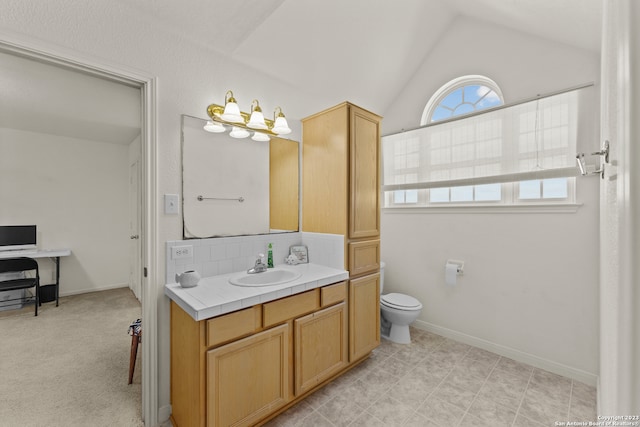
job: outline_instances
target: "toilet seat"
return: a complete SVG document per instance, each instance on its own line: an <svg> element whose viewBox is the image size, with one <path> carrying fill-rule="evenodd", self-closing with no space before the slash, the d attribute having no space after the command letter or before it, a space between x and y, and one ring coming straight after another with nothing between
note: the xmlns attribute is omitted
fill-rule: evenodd
<svg viewBox="0 0 640 427"><path fill-rule="evenodd" d="M397 293L389 293L381 296L380 300L381 304L387 307L399 310L410 311L414 311L422 309L422 304L416 299L408 295Z"/></svg>

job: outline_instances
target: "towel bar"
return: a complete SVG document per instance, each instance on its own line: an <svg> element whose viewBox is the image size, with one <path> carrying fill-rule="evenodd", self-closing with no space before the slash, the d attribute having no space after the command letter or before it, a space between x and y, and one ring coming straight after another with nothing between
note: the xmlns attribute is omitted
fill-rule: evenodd
<svg viewBox="0 0 640 427"><path fill-rule="evenodd" d="M205 197L201 196L203 195L198 195L197 198L198 201L209 200L230 200L237 201L241 203L245 200L243 196L236 198L225 198Z"/></svg>

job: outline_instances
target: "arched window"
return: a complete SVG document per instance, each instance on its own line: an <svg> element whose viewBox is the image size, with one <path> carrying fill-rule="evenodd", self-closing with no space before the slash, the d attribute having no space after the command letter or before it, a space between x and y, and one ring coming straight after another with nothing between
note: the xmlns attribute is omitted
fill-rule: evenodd
<svg viewBox="0 0 640 427"><path fill-rule="evenodd" d="M457 78L445 84L437 91L434 94L428 102L423 113L420 125L425 125L429 123L454 117L497 106L502 105L504 101L501 90L494 81L484 76L478 75L469 75Z"/></svg>
<svg viewBox="0 0 640 427"><path fill-rule="evenodd" d="M436 91L426 104L421 120L421 126L426 124L472 113L481 110L503 105L504 101L500 87L491 79L481 75L467 75L451 80ZM428 201L433 203L488 201L499 201L502 197L501 185L497 184L432 189L428 193ZM420 198L417 191L408 191L403 195L407 201Z"/></svg>

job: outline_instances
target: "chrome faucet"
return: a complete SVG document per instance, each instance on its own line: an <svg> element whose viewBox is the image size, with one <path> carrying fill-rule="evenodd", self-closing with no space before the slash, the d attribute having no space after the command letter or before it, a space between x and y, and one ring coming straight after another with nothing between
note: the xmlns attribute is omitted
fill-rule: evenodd
<svg viewBox="0 0 640 427"><path fill-rule="evenodd" d="M264 254L261 253L257 255L257 258L253 267L247 270L247 274L252 274L259 273L267 271L267 265L263 262Z"/></svg>

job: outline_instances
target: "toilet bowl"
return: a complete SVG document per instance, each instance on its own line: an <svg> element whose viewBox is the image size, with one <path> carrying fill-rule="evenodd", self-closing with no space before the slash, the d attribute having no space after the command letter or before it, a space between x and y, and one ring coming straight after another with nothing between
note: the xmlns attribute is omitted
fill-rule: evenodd
<svg viewBox="0 0 640 427"><path fill-rule="evenodd" d="M381 336L393 342L403 344L407 344L411 343L409 326L421 314L422 305L418 300L408 295L397 293L382 294L384 286L384 271L385 263L381 261L380 276L380 290L381 296L380 300L381 318Z"/></svg>

